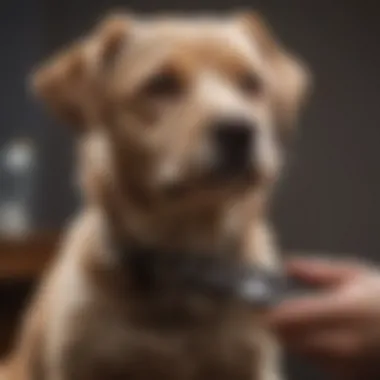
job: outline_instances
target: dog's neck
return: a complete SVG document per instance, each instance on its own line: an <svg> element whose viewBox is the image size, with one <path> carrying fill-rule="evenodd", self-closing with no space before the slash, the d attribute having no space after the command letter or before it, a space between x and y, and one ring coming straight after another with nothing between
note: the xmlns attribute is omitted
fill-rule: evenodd
<svg viewBox="0 0 380 380"><path fill-rule="evenodd" d="M102 206L98 209L101 215L102 225L101 231L107 231L96 249L97 254L88 256L90 272L98 277L96 283L102 283L105 287L114 289L108 294L117 294L123 299L129 294L134 294L136 312L133 316L138 323L151 323L174 313L181 321L186 315L189 323L206 318L212 325L219 314L219 307L224 307L225 303L213 302L200 310L194 307L193 302L198 302L198 295L184 297L181 280L186 280L183 270L187 271L199 257L208 280L209 267L203 264L203 254L209 255L213 263L228 263L225 279L232 273L239 273L238 267L256 268L265 273L273 273L273 248L270 234L266 231L265 202L261 194L256 192L243 194L238 198L224 198L224 203L215 197L190 204L177 210L165 208L150 218L142 218L137 209L129 208L125 214L119 202L116 210ZM155 281L169 283L166 291L150 296L142 297L136 283L148 284L152 273L159 275L157 280L154 276ZM126 219L112 219L122 214ZM199 275L197 270L195 284L198 285ZM153 288L159 288L155 282ZM135 222L146 222L139 225ZM148 269L148 282L146 275Z"/></svg>
<svg viewBox="0 0 380 380"><path fill-rule="evenodd" d="M123 206L118 202L118 207L113 209L108 215L112 228L117 228L119 236L124 236L128 239L161 249L166 250L205 251L209 250L228 251L241 251L248 230L254 225L265 221L266 200L261 191L249 191L251 192L211 194L207 196L194 197L187 202L167 203L162 203L151 209L140 209L126 198Z"/></svg>
<svg viewBox="0 0 380 380"><path fill-rule="evenodd" d="M265 205L258 194L252 194L232 203L232 208L226 205L210 207L182 209L183 215L171 214L172 219L165 213L160 226L158 218L144 232L151 235L144 239L142 235L134 235L133 230L129 230L126 234L116 235L105 214L105 223L110 227L103 248L99 250L99 258L110 259L111 270L104 270L104 264L92 260L92 272L100 274L101 282L113 288L112 293L119 294L122 299L128 294L133 294L135 312L128 316L140 325L158 324L160 326L174 323L168 316L174 316L179 326L203 326L208 321L212 326L218 318L221 308L225 308L232 300L242 305L249 304L251 300L240 302L239 290L245 287L244 276L255 279L256 273L267 280L278 282L273 275L272 267L261 260L271 261L272 249L265 233L260 227L265 224L263 213L259 213L257 207ZM247 236L252 236L256 243L251 250L247 245ZM206 218L211 211L215 212L213 218ZM199 302L204 306L199 308L193 305ZM211 291L211 299L207 294ZM217 275L217 285L215 279Z"/></svg>

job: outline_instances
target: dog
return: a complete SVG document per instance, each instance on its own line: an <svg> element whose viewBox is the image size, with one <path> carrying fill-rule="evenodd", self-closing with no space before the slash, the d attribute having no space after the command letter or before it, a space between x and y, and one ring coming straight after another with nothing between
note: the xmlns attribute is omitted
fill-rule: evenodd
<svg viewBox="0 0 380 380"><path fill-rule="evenodd" d="M35 93L59 119L73 127L77 137L78 177L84 200L82 210L72 223L62 242L61 251L44 277L26 316L2 376L10 380L84 380L128 379L229 380L277 380L282 378L278 345L265 323L265 312L245 304L234 297L220 298L197 290L192 284L218 262L228 262L227 271L235 265L258 268L273 274L282 272L276 241L267 217L268 202L282 164L286 137L292 133L310 86L310 75L304 64L291 54L276 40L265 21L256 12L239 12L216 16L208 15L189 16L173 15L140 16L120 12L108 15L87 35L37 68L32 76L32 87ZM187 285L182 283L187 269L195 261L200 263Z"/></svg>

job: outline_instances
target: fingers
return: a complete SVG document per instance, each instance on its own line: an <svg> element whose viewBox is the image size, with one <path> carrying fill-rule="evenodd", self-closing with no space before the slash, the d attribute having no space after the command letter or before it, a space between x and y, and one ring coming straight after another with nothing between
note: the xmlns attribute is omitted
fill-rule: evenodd
<svg viewBox="0 0 380 380"><path fill-rule="evenodd" d="M380 305L377 301L380 288L380 278L378 273L363 265L352 263L342 263L320 259L291 259L287 265L288 274L310 284L323 287L317 294L290 299L283 302L268 315L268 321L288 348L313 359L327 369L329 373L333 373L343 379L358 378L367 371L368 351L373 345L373 326L378 326L380 311Z"/></svg>
<svg viewBox="0 0 380 380"><path fill-rule="evenodd" d="M297 299L285 301L276 308L268 317L271 325L278 329L301 329L309 326L311 328L339 321L354 319L358 311L357 305L348 297L344 296L338 292L325 294L309 297L301 297Z"/></svg>
<svg viewBox="0 0 380 380"><path fill-rule="evenodd" d="M323 260L293 260L289 265L289 269L300 276L303 276L316 282L327 284L338 283L343 280L342 285L334 289L327 289L317 294L290 299L283 302L268 315L268 321L272 326L280 331L293 331L319 328L323 326L337 323L354 322L358 320L369 319L371 315L380 311L373 299L378 297L380 289L380 278L378 274L374 277L368 268L353 264L339 264ZM345 283L343 279L350 279Z"/></svg>
<svg viewBox="0 0 380 380"><path fill-rule="evenodd" d="M299 258L290 260L287 264L287 270L290 276L297 278L308 283L320 286L333 286L338 285L357 276L363 272L364 268L358 264L346 262L344 263L326 259L309 259Z"/></svg>

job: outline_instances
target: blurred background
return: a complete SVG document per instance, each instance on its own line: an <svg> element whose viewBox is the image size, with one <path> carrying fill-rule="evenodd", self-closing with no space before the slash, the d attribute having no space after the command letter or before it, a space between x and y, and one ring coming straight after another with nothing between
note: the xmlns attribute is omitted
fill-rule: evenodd
<svg viewBox="0 0 380 380"><path fill-rule="evenodd" d="M314 74L315 90L311 103L304 117L287 167L277 193L272 214L283 249L309 252L322 251L333 255L354 254L375 261L380 259L380 170L380 109L379 102L380 80L380 51L378 43L380 28L376 2L368 0L308 0L255 0L247 1L225 0L132 0L128 1L98 0L4 0L0 6L0 39L1 43L0 76L0 344L1 353L5 352L23 306L42 269L53 254L59 232L79 203L73 181L73 152L71 132L48 117L27 92L27 75L36 64L64 44L74 39L91 27L106 10L123 6L133 10L146 12L172 10L190 11L205 10L223 10L241 7L258 9L270 21L281 40L308 62ZM300 366L297 358L289 358L290 379L321 378L317 370L307 365Z"/></svg>

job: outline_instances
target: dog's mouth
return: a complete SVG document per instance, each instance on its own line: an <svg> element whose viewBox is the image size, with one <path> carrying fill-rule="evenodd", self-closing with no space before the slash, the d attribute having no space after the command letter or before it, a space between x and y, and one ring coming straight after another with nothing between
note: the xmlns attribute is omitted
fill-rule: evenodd
<svg viewBox="0 0 380 380"><path fill-rule="evenodd" d="M259 171L249 167L240 167L238 170L234 168L222 168L216 167L195 175L189 176L186 178L182 178L163 187L163 193L168 197L175 198L186 197L194 195L206 194L210 195L221 192L245 190L253 186L257 185L260 180L260 176Z"/></svg>

